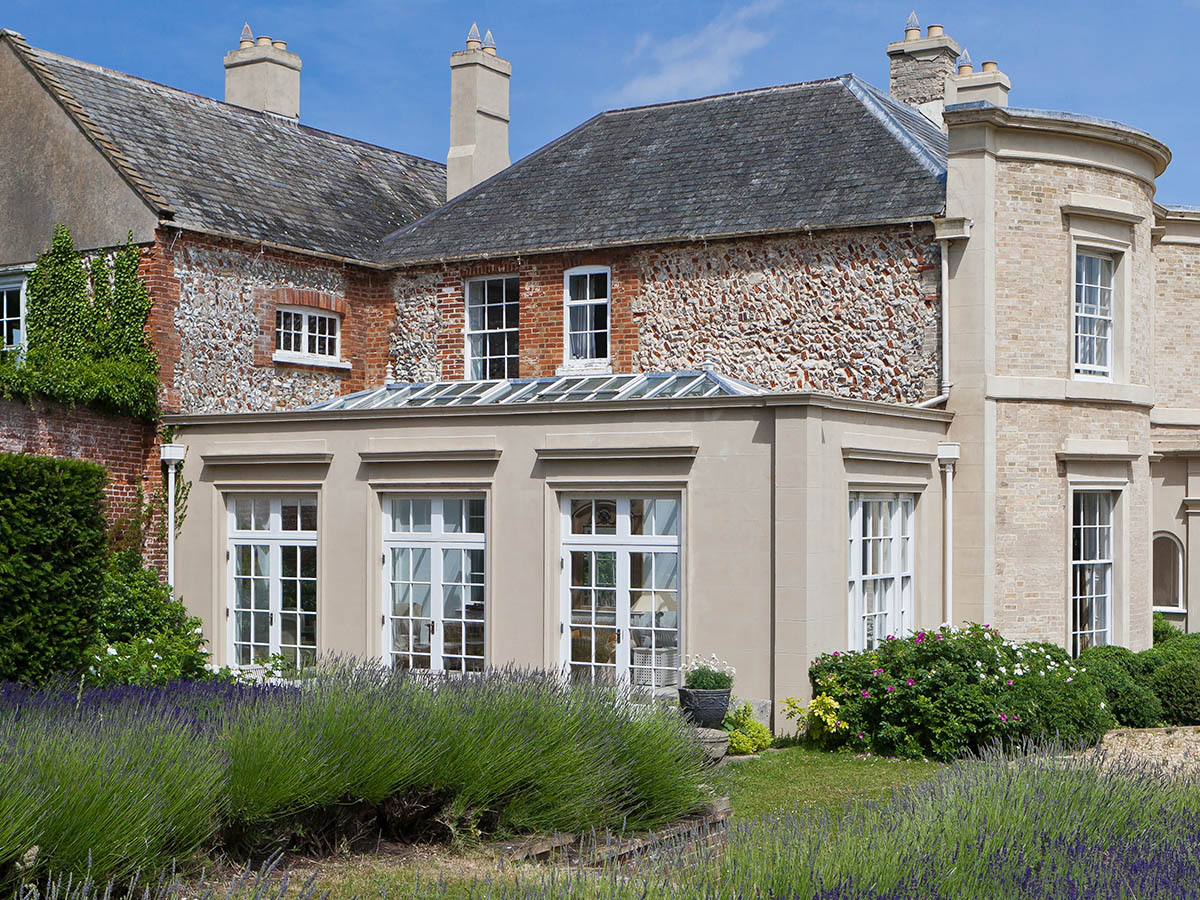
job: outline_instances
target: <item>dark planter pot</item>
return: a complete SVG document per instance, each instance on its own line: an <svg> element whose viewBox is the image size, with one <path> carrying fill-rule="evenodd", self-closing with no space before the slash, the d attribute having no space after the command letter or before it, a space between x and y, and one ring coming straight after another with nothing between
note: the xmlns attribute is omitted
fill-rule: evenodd
<svg viewBox="0 0 1200 900"><path fill-rule="evenodd" d="M728 709L731 693L731 689L696 689L681 687L678 691L680 706L686 718L698 727L715 729L720 727Z"/></svg>

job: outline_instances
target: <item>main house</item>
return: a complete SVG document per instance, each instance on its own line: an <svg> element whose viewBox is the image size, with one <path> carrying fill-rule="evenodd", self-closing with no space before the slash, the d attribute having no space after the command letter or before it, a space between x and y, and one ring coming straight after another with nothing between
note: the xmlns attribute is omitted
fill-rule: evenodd
<svg viewBox="0 0 1200 900"><path fill-rule="evenodd" d="M451 121L447 167L299 125L299 59L281 42L249 34L227 56L224 104L36 49L9 31L0 38L0 120L24 123L0 136L0 256L8 342L20 342L22 279L56 222L70 223L80 247L99 252L134 234L155 302L147 329L161 362L162 398L193 490L178 544L174 588L204 624L218 663L249 665L277 652L299 661L333 650L441 672L515 663L670 690L686 654L720 654L738 667L737 691L769 714L784 697L807 693L807 667L817 654L941 624L984 620L1014 638L1052 640L1075 652L1095 642L1147 646L1154 608L1191 628L1200 612L1200 535L1190 535L1200 500L1200 382L1187 367L1200 338L1200 210L1160 204L1154 190L1171 152L1148 133L1104 118L1008 106L1009 78L990 62L975 72L952 37L911 23L892 45L889 93L851 76L602 113L512 165L507 154L509 63L475 29L451 60ZM6 405L0 448L94 455L132 480L161 477L154 438L129 460L70 411Z"/></svg>

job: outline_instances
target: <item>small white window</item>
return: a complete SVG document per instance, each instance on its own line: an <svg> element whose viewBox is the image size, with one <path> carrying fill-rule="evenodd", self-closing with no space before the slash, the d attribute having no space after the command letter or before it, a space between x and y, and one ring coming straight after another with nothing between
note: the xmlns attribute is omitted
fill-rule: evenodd
<svg viewBox="0 0 1200 900"><path fill-rule="evenodd" d="M314 663L317 651L318 580L317 575L317 502L315 497L237 494L228 499L230 661L236 666L263 664L272 656L281 655L288 663L300 667Z"/></svg>
<svg viewBox="0 0 1200 900"><path fill-rule="evenodd" d="M1076 375L1104 378L1111 378L1113 365L1114 277L1114 260L1111 256L1093 251L1079 250L1076 255L1075 297L1074 306L1074 371Z"/></svg>
<svg viewBox="0 0 1200 900"><path fill-rule="evenodd" d="M871 494L859 493L850 495L849 514L849 595L854 649L873 650L889 635L898 636L911 629L913 604L913 573L912 516L915 498L910 494Z"/></svg>
<svg viewBox="0 0 1200 900"><path fill-rule="evenodd" d="M515 277L474 279L467 283L467 355L471 380L518 378L519 316L519 279Z"/></svg>
<svg viewBox="0 0 1200 900"><path fill-rule="evenodd" d="M282 307L276 309L274 360L278 361L326 364L340 361L340 321L337 314L302 308L290 308Z"/></svg>
<svg viewBox="0 0 1200 900"><path fill-rule="evenodd" d="M1073 493L1072 533L1072 631L1071 651L1075 656L1092 646L1105 645L1111 643L1110 626L1113 603L1113 493L1105 491L1077 491Z"/></svg>
<svg viewBox="0 0 1200 900"><path fill-rule="evenodd" d="M607 365L610 355L610 271L608 267L589 266L570 269L564 275L566 328L565 361L566 366L592 367Z"/></svg>
<svg viewBox="0 0 1200 900"><path fill-rule="evenodd" d="M426 496L388 498L384 505L384 648L386 661L395 668L432 671L479 672L485 667L486 587L485 499L481 497Z"/></svg>
<svg viewBox="0 0 1200 900"><path fill-rule="evenodd" d="M1163 532L1155 535L1153 541L1153 606L1156 611L1181 612L1185 609L1184 596L1184 557L1182 544L1174 535Z"/></svg>
<svg viewBox="0 0 1200 900"><path fill-rule="evenodd" d="M25 342L25 293L26 279L24 275L16 276L0 275L0 336L2 340L1 350L14 350Z"/></svg>

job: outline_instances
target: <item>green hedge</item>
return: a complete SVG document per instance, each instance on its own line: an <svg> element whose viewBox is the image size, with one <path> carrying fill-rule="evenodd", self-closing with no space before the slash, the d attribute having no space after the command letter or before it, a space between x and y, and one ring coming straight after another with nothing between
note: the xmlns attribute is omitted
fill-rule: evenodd
<svg viewBox="0 0 1200 900"><path fill-rule="evenodd" d="M106 472L94 463L23 455L0 454L0 680L41 681L57 672L81 670L96 634L105 567L106 534L102 508Z"/></svg>

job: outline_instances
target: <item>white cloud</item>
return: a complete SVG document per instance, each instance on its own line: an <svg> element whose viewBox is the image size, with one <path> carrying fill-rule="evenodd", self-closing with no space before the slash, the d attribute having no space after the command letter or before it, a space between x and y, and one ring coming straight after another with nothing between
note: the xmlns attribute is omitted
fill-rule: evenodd
<svg viewBox="0 0 1200 900"><path fill-rule="evenodd" d="M770 38L768 24L760 21L779 7L781 0L756 0L739 8L726 9L698 30L655 43L645 35L640 36L629 59L645 57L652 61L657 70L636 76L617 90L615 100L622 103L642 103L697 96L718 91L740 74L745 57L767 44Z"/></svg>

